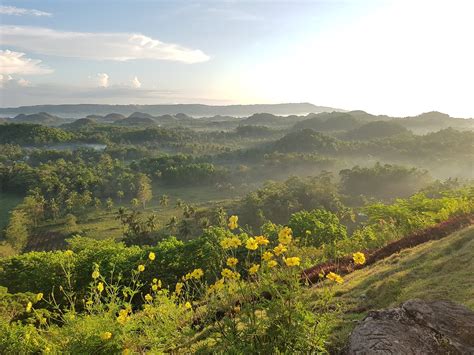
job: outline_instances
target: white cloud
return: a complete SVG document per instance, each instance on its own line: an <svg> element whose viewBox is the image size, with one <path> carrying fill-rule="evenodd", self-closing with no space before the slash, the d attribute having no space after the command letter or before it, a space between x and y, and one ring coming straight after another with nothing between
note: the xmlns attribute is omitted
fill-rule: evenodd
<svg viewBox="0 0 474 355"><path fill-rule="evenodd" d="M0 88L8 88L23 87L27 87L31 85L32 84L28 81L22 78L18 79L13 78L11 75L0 75Z"/></svg>
<svg viewBox="0 0 474 355"><path fill-rule="evenodd" d="M135 76L131 81L131 86L134 88L140 88L142 85L137 76Z"/></svg>
<svg viewBox="0 0 474 355"><path fill-rule="evenodd" d="M138 59L167 60L188 63L203 62L209 60L209 56L197 49L192 49L172 43L165 43L142 34L124 33L99 33L77 32L67 32L39 27L17 26L6 25L0 27L0 45L11 45L34 52L48 55L101 60L111 60L124 61Z"/></svg>
<svg viewBox="0 0 474 355"><path fill-rule="evenodd" d="M38 60L32 59L25 57L25 53L12 51L8 50L0 50L0 74L6 75L15 74L29 75L48 74L52 72L52 69L42 65L42 61Z"/></svg>
<svg viewBox="0 0 474 355"><path fill-rule="evenodd" d="M109 85L109 75L105 73L98 73L96 76L96 78L98 82L98 86L100 87L107 88Z"/></svg>
<svg viewBox="0 0 474 355"><path fill-rule="evenodd" d="M30 9L20 8L13 6L0 6L0 14L9 15L18 15L16 16L28 15L40 17L42 16L46 16L48 17L53 15L50 13L34 9Z"/></svg>

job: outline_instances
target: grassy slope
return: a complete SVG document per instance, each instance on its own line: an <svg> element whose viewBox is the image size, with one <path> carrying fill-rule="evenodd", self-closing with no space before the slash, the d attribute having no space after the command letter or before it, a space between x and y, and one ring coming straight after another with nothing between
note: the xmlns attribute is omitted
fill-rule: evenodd
<svg viewBox="0 0 474 355"><path fill-rule="evenodd" d="M474 310L474 226L452 234L441 240L428 242L413 248L405 250L380 261L369 267L354 272L346 276L344 285L333 286L337 298L342 304L343 313L340 324L334 335L333 351L339 350L345 343L350 332L356 324L355 320L361 319L371 310L395 306L407 300L415 298L426 299L445 299L466 305L470 309ZM317 293L317 288L311 291Z"/></svg>

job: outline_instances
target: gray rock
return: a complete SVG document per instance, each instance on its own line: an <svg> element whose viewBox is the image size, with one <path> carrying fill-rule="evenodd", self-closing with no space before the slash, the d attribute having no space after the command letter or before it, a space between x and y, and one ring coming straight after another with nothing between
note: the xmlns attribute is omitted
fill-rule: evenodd
<svg viewBox="0 0 474 355"><path fill-rule="evenodd" d="M414 299L403 303L401 307L371 312L356 326L351 335L346 350L346 354L405 354L474 354L474 312L462 306L449 301L425 301Z"/></svg>

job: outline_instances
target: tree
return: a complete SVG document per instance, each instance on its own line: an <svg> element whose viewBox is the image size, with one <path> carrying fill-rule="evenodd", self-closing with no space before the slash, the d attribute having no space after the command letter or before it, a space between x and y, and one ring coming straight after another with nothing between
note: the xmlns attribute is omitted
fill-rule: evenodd
<svg viewBox="0 0 474 355"><path fill-rule="evenodd" d="M316 209L309 212L304 210L293 214L290 219L288 225L293 231L294 236L301 239L303 243L314 246L319 247L325 244L330 244L338 240L341 240L347 238L347 234L346 227L341 224L337 216L329 211L322 209Z"/></svg>
<svg viewBox="0 0 474 355"><path fill-rule="evenodd" d="M114 204L113 200L109 197L110 198L107 198L106 202L106 206L107 210L111 211L113 209L114 205Z"/></svg>
<svg viewBox="0 0 474 355"><path fill-rule="evenodd" d="M117 196L119 200L120 204L124 196L124 192L120 190L118 191L117 192Z"/></svg>
<svg viewBox="0 0 474 355"><path fill-rule="evenodd" d="M11 213L5 236L8 243L14 247L17 251L22 251L27 244L29 235L29 231L30 221L27 216L25 212L19 209L14 209Z"/></svg>
<svg viewBox="0 0 474 355"><path fill-rule="evenodd" d="M190 220L186 219L183 219L179 224L178 229L180 230L178 231L180 236L185 239L192 234L192 226Z"/></svg>
<svg viewBox="0 0 474 355"><path fill-rule="evenodd" d="M176 207L178 208L182 208L184 204L184 201L181 199L177 199L176 202Z"/></svg>
<svg viewBox="0 0 474 355"><path fill-rule="evenodd" d="M144 210L146 207L146 203L150 201L152 198L152 192L151 181L149 177L144 174L139 174L138 177L138 185L137 198L142 204Z"/></svg>
<svg viewBox="0 0 474 355"><path fill-rule="evenodd" d="M102 201L97 197L94 197L93 202L94 200L94 206L96 209L100 209L101 205L102 205Z"/></svg>
<svg viewBox="0 0 474 355"><path fill-rule="evenodd" d="M176 216L172 216L166 225L166 227L170 233L174 233L175 232L177 227L178 221Z"/></svg>
<svg viewBox="0 0 474 355"><path fill-rule="evenodd" d="M65 216L65 224L67 229L71 232L72 232L76 231L77 225L77 217L70 213Z"/></svg>
<svg viewBox="0 0 474 355"><path fill-rule="evenodd" d="M158 216L154 213L147 217L146 224L149 229L151 232L155 231L158 225Z"/></svg>
<svg viewBox="0 0 474 355"><path fill-rule="evenodd" d="M160 205L165 207L168 206L169 202L169 197L165 194L161 196L160 201Z"/></svg>
<svg viewBox="0 0 474 355"><path fill-rule="evenodd" d="M58 204L54 198L50 199L49 208L51 212L54 221L55 220L56 220L58 216L60 209Z"/></svg>
<svg viewBox="0 0 474 355"><path fill-rule="evenodd" d="M28 196L24 198L24 199L20 207L28 216L33 223L34 226L37 226L39 220L43 218L44 214L44 206L45 202L43 196Z"/></svg>
<svg viewBox="0 0 474 355"><path fill-rule="evenodd" d="M132 207L136 208L139 204L139 200L137 198L133 198L130 203L131 203Z"/></svg>

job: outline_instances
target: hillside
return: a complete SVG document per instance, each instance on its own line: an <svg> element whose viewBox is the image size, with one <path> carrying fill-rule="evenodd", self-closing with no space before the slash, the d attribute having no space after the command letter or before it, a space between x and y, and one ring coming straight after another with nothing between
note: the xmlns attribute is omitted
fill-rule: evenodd
<svg viewBox="0 0 474 355"><path fill-rule="evenodd" d="M415 298L427 300L450 300L462 304L474 310L474 284L473 280L474 270L474 227L472 226L439 240L428 242L393 255L372 265L344 276L345 281L343 285L334 286L334 291L342 306L343 314L338 331L335 335L337 339L336 348L341 348L355 324L354 320L362 319L368 311L378 309L396 306L405 301ZM317 296L319 290L315 288L311 291Z"/></svg>
<svg viewBox="0 0 474 355"><path fill-rule="evenodd" d="M284 115L299 114L313 112L324 112L341 111L334 108L322 106L318 106L308 103L288 103L284 104L266 104L244 105L234 105L216 106L197 104L144 105L111 105L89 104L51 105L25 106L13 108L0 108L0 115L32 114L42 111L55 115L80 118L91 114L104 115L114 112L127 116L137 111L156 116L167 114L175 114L182 113L191 116L212 116L216 115L231 116L249 116L256 113L263 112L274 114Z"/></svg>
<svg viewBox="0 0 474 355"><path fill-rule="evenodd" d="M69 120L55 116L45 112L36 113L27 115L23 114L20 114L11 119L10 118L10 122L15 123L27 123L47 125L59 125L71 121Z"/></svg>

